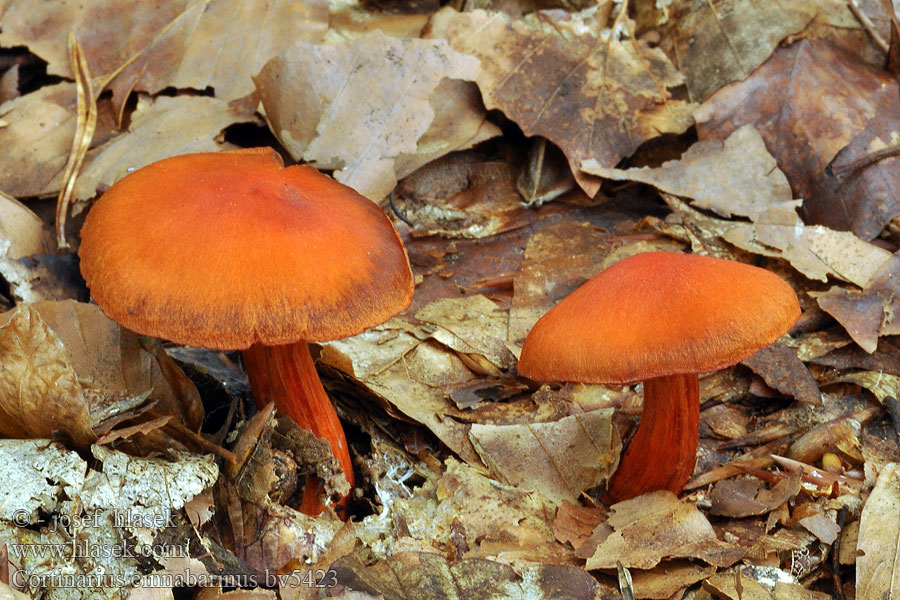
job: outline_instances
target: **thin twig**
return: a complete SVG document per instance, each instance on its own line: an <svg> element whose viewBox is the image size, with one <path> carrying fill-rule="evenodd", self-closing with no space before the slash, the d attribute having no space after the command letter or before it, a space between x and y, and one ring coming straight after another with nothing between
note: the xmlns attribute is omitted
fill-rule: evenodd
<svg viewBox="0 0 900 600"><path fill-rule="evenodd" d="M846 506L839 508L837 515L837 524L841 532L835 539L832 546L832 577L834 585L834 598L837 600L845 600L842 586L841 567L839 558L840 550L841 534L845 525L848 510Z"/></svg>
<svg viewBox="0 0 900 600"><path fill-rule="evenodd" d="M889 51L889 46L877 32L874 25L867 15L863 13L856 1L857 0L848 0L847 4L849 8L866 30L875 43L886 53Z"/></svg>
<svg viewBox="0 0 900 600"><path fill-rule="evenodd" d="M395 202L395 190L392 190L389 195L389 201L391 208L395 215L410 227L414 227L414 224L403 214L401 212Z"/></svg>
<svg viewBox="0 0 900 600"><path fill-rule="evenodd" d="M896 145L874 151L858 159L845 163L832 165L830 169L831 173L836 176L840 176L855 171L884 159L900 155L900 145Z"/></svg>

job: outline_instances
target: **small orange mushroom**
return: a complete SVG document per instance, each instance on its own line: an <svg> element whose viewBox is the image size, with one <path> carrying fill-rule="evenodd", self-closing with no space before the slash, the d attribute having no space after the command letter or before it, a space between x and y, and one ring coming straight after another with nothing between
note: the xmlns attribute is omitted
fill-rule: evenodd
<svg viewBox="0 0 900 600"><path fill-rule="evenodd" d="M698 374L733 365L780 338L801 315L796 294L788 284L769 271L741 263L707 257L664 252L652 252L631 256L604 270L548 311L527 335L518 365L519 373L536 380L556 380L589 383L632 383L643 381L644 407L640 424L608 486L607 499L614 503L660 488L679 493L693 472L698 441L699 397Z"/></svg>
<svg viewBox="0 0 900 600"><path fill-rule="evenodd" d="M160 161L129 174L110 188L90 210L81 233L81 271L97 304L108 316L133 331L188 345L218 349L241 349L257 407L274 401L276 408L313 433L328 440L352 488L354 474L341 424L320 382L307 343L352 336L395 315L410 305L414 283L404 246L385 214L368 199L308 166L284 166L279 154L267 147L227 152L182 155ZM325 509L313 477L307 483L301 509L313 515Z"/></svg>

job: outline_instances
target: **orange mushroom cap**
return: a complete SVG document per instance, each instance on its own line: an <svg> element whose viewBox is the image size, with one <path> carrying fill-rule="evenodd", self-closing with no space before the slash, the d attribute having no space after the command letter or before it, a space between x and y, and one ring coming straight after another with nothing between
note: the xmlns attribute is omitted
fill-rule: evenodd
<svg viewBox="0 0 900 600"><path fill-rule="evenodd" d="M80 252L81 270L96 302L107 315L131 330L189 345L220 349L244 349L255 343L271 345L336 339L353 335L382 322L406 308L412 299L413 280L405 249L386 215L373 203L350 188L307 166L284 167L280 155L268 147L238 151L182 155L163 160L135 171L111 187L91 209L83 225Z"/></svg>
<svg viewBox="0 0 900 600"><path fill-rule="evenodd" d="M539 320L526 338L518 365L519 373L536 380L574 381L588 383L630 383L668 375L708 372L736 363L776 340L790 328L801 313L796 294L787 283L769 271L741 263L702 256L663 252L652 252L631 256L607 268L556 305Z"/></svg>

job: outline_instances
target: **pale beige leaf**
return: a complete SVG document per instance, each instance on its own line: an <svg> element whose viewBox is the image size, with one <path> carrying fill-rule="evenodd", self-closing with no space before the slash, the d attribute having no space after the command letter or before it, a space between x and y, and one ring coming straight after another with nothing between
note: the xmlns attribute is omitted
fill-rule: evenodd
<svg viewBox="0 0 900 600"><path fill-rule="evenodd" d="M613 531L597 547L585 565L588 569L615 568L617 560L629 568L650 569L666 558L696 558L717 566L728 566L742 557L745 552L737 546L719 540L707 518L692 504L681 501L669 491L656 491L612 505L608 525Z"/></svg>
<svg viewBox="0 0 900 600"><path fill-rule="evenodd" d="M565 417L555 422L512 425L489 425L473 424L469 434L476 450L495 478L524 489L534 489L558 504L564 501L577 502L582 492L602 484L611 475L618 463L621 441L612 423L612 409L600 409L594 411Z"/></svg>
<svg viewBox="0 0 900 600"><path fill-rule="evenodd" d="M449 39L452 48L481 59L482 69L476 80L488 109L500 109L529 136L539 135L553 142L562 150L584 191L593 196L599 188L599 180L580 173L580 166L584 160L592 158L610 168L647 140L668 132L684 132L692 123L692 104L672 99L668 88L682 84L683 78L662 51L627 36L627 27L618 25L612 30L593 18L595 11L588 10L577 14L542 12L525 19L513 19L502 14L476 10L460 14L447 6L433 16L429 36Z"/></svg>
<svg viewBox="0 0 900 600"><path fill-rule="evenodd" d="M877 478L874 489L863 507L861 516L857 549L859 554L856 564L856 600L881 600L891 597L900 587L900 463L889 463L883 467Z"/></svg>
<svg viewBox="0 0 900 600"><path fill-rule="evenodd" d="M792 200L792 193L787 178L778 168L775 160L767 150L759 133L750 125L745 125L734 132L724 141L713 140L696 142L678 159L666 162L655 168L646 167L623 170L606 168L593 159L585 161L581 169L594 175L619 181L635 181L650 184L665 192L690 199L693 206L711 210L726 218L736 215L747 217L755 221L765 212L777 207L796 208L801 202Z"/></svg>
<svg viewBox="0 0 900 600"><path fill-rule="evenodd" d="M77 445L86 446L94 439L91 427L89 408L75 371L69 363L65 348L60 340L40 317L35 309L27 305L20 305L0 316L0 436L19 438L50 438L58 431L68 433Z"/></svg>
<svg viewBox="0 0 900 600"><path fill-rule="evenodd" d="M16 259L37 254L45 254L53 251L53 240L40 218L24 205L15 199L0 192L0 258Z"/></svg>
<svg viewBox="0 0 900 600"><path fill-rule="evenodd" d="M472 80L478 75L478 60L451 49L445 40L402 40L388 37L378 30L349 42L327 45L299 42L267 63L255 80L261 95L270 127L294 158L307 161L320 168L335 169L335 178L375 201L381 201L396 185L398 157L417 153L419 140L426 132L436 116L429 100L437 85L445 78ZM475 135L474 130L465 141Z"/></svg>

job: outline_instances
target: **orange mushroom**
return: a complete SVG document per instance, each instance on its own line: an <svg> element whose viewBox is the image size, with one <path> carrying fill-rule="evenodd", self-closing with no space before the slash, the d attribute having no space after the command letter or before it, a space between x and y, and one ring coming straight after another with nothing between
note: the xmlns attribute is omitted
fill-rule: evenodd
<svg viewBox="0 0 900 600"><path fill-rule="evenodd" d="M721 259L665 252L638 254L611 265L556 305L539 320L525 339L517 371L531 379L597 383L632 383L643 381L644 401L641 422L608 486L607 499L614 503L660 488L679 493L694 469L698 439L699 399L698 373L716 370L736 363L780 338L801 315L796 294L784 280L764 269Z"/></svg>
<svg viewBox="0 0 900 600"><path fill-rule="evenodd" d="M133 331L187 345L219 349L241 349L257 407L274 401L277 409L314 434L328 440L352 488L353 471L343 429L317 375L307 342L331 340L354 335L395 315L410 305L414 283L404 246L385 214L374 204L350 188L307 166L284 167L280 155L268 147L227 152L183 155L159 161L129 174L110 188L91 209L83 225L80 251L81 271L97 304L108 316ZM316 480L308 481L300 509L314 515L324 509Z"/></svg>

